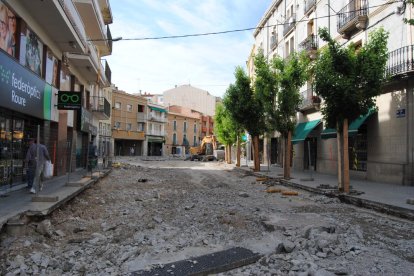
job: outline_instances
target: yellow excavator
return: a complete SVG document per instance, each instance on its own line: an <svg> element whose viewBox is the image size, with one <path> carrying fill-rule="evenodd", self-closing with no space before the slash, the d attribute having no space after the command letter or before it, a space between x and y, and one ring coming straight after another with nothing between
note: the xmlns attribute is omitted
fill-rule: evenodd
<svg viewBox="0 0 414 276"><path fill-rule="evenodd" d="M190 147L190 160L192 161L196 160L205 162L206 161L211 161L215 160L214 154L214 150L218 149L217 148L217 141L214 135L210 136L205 136L202 140L200 146L192 147Z"/></svg>

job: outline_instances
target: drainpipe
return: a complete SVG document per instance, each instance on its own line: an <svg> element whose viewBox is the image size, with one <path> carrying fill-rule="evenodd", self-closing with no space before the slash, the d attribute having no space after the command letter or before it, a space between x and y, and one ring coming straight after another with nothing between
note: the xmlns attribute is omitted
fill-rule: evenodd
<svg viewBox="0 0 414 276"><path fill-rule="evenodd" d="M331 30L330 17L331 17L330 12L330 8L331 10L330 5L330 0L328 0L328 30L329 34L331 34Z"/></svg>

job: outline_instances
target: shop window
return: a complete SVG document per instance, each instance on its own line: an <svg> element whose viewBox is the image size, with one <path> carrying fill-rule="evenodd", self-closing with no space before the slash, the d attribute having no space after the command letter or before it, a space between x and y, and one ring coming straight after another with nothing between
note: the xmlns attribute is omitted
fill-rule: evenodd
<svg viewBox="0 0 414 276"><path fill-rule="evenodd" d="M367 133L367 125L363 124L359 129L357 134L353 136L349 136L348 140L349 154L349 169L357 171L367 171Z"/></svg>

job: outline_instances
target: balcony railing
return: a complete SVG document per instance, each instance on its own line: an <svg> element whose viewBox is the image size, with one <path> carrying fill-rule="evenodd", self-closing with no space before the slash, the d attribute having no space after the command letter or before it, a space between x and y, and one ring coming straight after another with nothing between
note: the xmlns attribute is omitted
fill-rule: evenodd
<svg viewBox="0 0 414 276"><path fill-rule="evenodd" d="M315 8L316 2L316 0L307 0L305 1L304 10L304 14L307 14L314 6Z"/></svg>
<svg viewBox="0 0 414 276"><path fill-rule="evenodd" d="M103 119L101 120L109 119L111 115L111 106L109 102L105 97L95 96L91 96L90 99L91 111L95 114L97 115L98 119Z"/></svg>
<svg viewBox="0 0 414 276"><path fill-rule="evenodd" d="M296 14L292 14L289 18L286 19L284 23L283 34L284 36L290 32L293 28L295 26L296 20Z"/></svg>
<svg viewBox="0 0 414 276"><path fill-rule="evenodd" d="M147 119L147 115L143 112L138 112L137 115L137 121L140 122L145 122Z"/></svg>
<svg viewBox="0 0 414 276"><path fill-rule="evenodd" d="M165 123L166 122L166 118L162 116L158 116L151 113L150 113L148 117L148 120L159 122Z"/></svg>
<svg viewBox="0 0 414 276"><path fill-rule="evenodd" d="M299 107L300 110L304 110L312 108L313 106L312 95L313 97L313 88L310 88L306 90L301 92L302 97L303 99L301 104Z"/></svg>
<svg viewBox="0 0 414 276"><path fill-rule="evenodd" d="M311 34L303 41L299 44L299 48L302 50L310 51L311 50L316 50L318 47L317 36L313 34Z"/></svg>
<svg viewBox="0 0 414 276"><path fill-rule="evenodd" d="M106 80L107 80L109 84L111 84L112 72L110 67L109 66L108 61L104 60L105 62L105 74Z"/></svg>
<svg viewBox="0 0 414 276"><path fill-rule="evenodd" d="M113 44L111 32L109 26L107 26L107 37L109 52L112 53L112 48Z"/></svg>
<svg viewBox="0 0 414 276"><path fill-rule="evenodd" d="M155 130L149 130L147 133L147 135L158 136L165 136L165 131Z"/></svg>
<svg viewBox="0 0 414 276"><path fill-rule="evenodd" d="M393 51L388 54L388 59L386 69L386 75L390 77L395 76L401 74L405 74L414 71L414 45L410 45L397 49Z"/></svg>
<svg viewBox="0 0 414 276"><path fill-rule="evenodd" d="M348 5L347 5L339 11L337 15L338 17L337 28L339 33L343 33L345 28L347 27L347 24L354 20L358 19L359 16L367 16L368 12L368 1L366 0L351 0ZM354 23L357 24L357 22Z"/></svg>
<svg viewBox="0 0 414 276"><path fill-rule="evenodd" d="M64 11L75 31L78 35L84 46L86 47L86 34L83 22L72 0L59 0L58 2Z"/></svg>

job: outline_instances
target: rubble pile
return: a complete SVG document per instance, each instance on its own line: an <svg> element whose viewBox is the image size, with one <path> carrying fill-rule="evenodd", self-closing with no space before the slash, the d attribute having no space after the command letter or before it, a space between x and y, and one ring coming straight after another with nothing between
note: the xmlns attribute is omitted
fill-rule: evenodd
<svg viewBox="0 0 414 276"><path fill-rule="evenodd" d="M414 259L414 230L413 223L340 203L337 199L300 191L298 196L285 196L280 193L269 193L265 184L255 181L255 177L221 163L184 162L179 160L145 161L129 159L120 162L110 175L45 219L31 222L24 236L14 237L3 233L0 238L0 275L75 275L79 274L98 275L120 275L222 250L237 246L248 248L263 255L257 263L221 274L228 275L403 275L412 270ZM274 189L287 190L282 186L274 185Z"/></svg>

